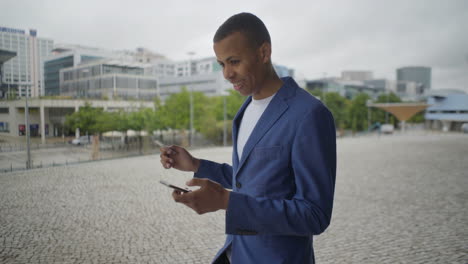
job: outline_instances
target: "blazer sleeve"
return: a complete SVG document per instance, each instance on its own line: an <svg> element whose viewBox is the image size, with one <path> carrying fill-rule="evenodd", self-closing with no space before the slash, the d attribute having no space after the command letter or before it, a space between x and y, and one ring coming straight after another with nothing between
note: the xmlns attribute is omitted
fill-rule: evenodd
<svg viewBox="0 0 468 264"><path fill-rule="evenodd" d="M336 172L336 137L333 117L326 107L321 104L310 112L300 121L291 149L291 162L296 188L296 192L292 199L280 199L258 198L235 192L231 192L228 207L226 211L226 234L252 235L257 234L306 236L320 234L327 228L331 220Z"/></svg>
<svg viewBox="0 0 468 264"><path fill-rule="evenodd" d="M222 164L207 160L201 159L200 164L198 171L194 175L194 177L199 178L207 178L220 184L225 188L232 189L232 178L233 170L231 165L224 163Z"/></svg>

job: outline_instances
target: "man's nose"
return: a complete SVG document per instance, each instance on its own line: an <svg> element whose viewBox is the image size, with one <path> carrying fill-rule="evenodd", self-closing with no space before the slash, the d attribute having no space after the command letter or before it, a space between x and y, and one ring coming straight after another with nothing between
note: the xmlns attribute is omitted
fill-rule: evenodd
<svg viewBox="0 0 468 264"><path fill-rule="evenodd" d="M227 65L226 65L223 70L224 78L230 81L232 80L234 76L234 72L232 68L233 67L231 67Z"/></svg>

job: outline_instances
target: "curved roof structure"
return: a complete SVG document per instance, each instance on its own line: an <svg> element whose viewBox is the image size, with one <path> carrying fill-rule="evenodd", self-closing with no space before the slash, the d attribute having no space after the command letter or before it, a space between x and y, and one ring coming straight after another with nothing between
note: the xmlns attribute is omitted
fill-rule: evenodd
<svg viewBox="0 0 468 264"><path fill-rule="evenodd" d="M429 104L423 103L378 103L376 104L370 104L367 106L372 107L376 107L388 112L392 114L400 121L405 121L409 119L416 114L424 110L430 106Z"/></svg>

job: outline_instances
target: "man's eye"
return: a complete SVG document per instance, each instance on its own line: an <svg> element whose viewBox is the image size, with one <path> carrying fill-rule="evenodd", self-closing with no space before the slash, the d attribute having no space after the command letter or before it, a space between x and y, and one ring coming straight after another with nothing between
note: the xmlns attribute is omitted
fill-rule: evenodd
<svg viewBox="0 0 468 264"><path fill-rule="evenodd" d="M222 63L217 63L223 68L224 68L224 64Z"/></svg>
<svg viewBox="0 0 468 264"><path fill-rule="evenodd" d="M232 60L231 63L233 65L235 65L239 63L239 60Z"/></svg>

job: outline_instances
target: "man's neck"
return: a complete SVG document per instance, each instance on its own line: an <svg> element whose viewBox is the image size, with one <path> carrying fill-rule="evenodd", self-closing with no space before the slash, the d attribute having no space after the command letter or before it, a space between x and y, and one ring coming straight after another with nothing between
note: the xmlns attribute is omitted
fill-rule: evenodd
<svg viewBox="0 0 468 264"><path fill-rule="evenodd" d="M256 100L260 100L271 96L277 92L281 87L283 85L283 81L279 78L274 70L265 78L265 79L259 92L253 95L252 97Z"/></svg>

